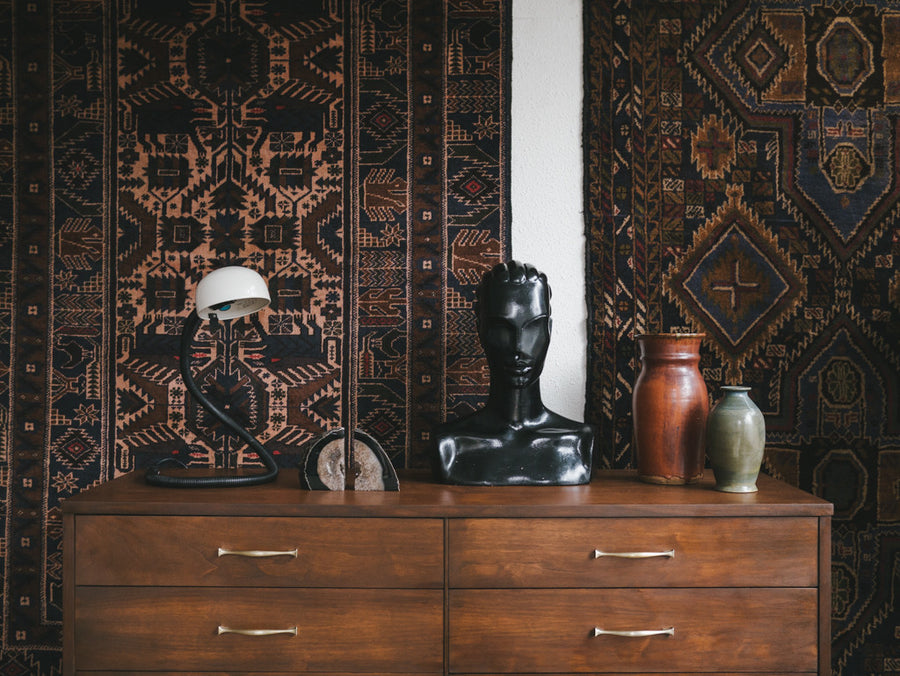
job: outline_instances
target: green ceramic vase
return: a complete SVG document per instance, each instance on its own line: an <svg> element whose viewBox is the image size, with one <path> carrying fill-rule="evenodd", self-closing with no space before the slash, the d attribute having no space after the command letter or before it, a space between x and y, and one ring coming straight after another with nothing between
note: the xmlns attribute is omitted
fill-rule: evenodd
<svg viewBox="0 0 900 676"><path fill-rule="evenodd" d="M716 480L715 489L726 492L745 493L757 491L756 483L762 462L765 444L765 423L761 411L749 397L749 386L722 386L722 396L709 413L706 438L707 454Z"/></svg>

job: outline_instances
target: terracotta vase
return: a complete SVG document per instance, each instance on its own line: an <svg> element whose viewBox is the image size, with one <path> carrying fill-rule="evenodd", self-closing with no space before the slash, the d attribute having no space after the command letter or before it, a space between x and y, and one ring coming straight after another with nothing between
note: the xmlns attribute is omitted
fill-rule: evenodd
<svg viewBox="0 0 900 676"><path fill-rule="evenodd" d="M710 411L707 427L707 453L716 481L715 488L720 491L742 493L758 491L756 484L764 454L765 442L765 421L762 413L749 396L749 386L722 386L723 395Z"/></svg>
<svg viewBox="0 0 900 676"><path fill-rule="evenodd" d="M696 482L702 477L705 457L705 439L709 402L707 388L699 370L699 349L704 333L664 333L640 335L637 339L641 364L641 368L633 389L632 406L635 451L639 478L644 481L661 484L683 484Z"/></svg>

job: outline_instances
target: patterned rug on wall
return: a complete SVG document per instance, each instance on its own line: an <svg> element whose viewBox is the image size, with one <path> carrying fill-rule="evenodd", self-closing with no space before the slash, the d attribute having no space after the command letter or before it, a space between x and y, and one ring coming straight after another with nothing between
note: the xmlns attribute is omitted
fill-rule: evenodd
<svg viewBox="0 0 900 676"><path fill-rule="evenodd" d="M424 467L430 426L478 406L486 392L486 374L472 318L473 291L482 273L508 254L510 5L489 0L259 0L44 2L12 1L0 4L0 420L4 576L0 674L59 674L61 638L61 501L85 488L166 457L205 466L259 465L257 459L198 410L181 383L177 356L182 322L193 306L193 289L205 273L224 264L243 264L258 270L268 282L273 303L258 315L199 332L191 367L201 388L266 443L283 467L295 467L305 442L352 419L382 444L396 467Z"/></svg>
<svg viewBox="0 0 900 676"><path fill-rule="evenodd" d="M643 332L690 330L706 332L701 368L713 396L718 385L743 382L767 417L767 449L764 470L833 502L833 662L835 674L896 674L900 668L900 376L900 3L742 0L585 0L585 167L591 333L587 418L600 424L602 465L632 466L630 400L636 369L634 336Z"/></svg>

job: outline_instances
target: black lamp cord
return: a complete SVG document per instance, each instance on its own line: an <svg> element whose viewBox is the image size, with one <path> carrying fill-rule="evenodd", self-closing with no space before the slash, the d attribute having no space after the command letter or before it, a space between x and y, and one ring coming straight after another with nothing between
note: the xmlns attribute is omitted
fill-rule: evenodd
<svg viewBox="0 0 900 676"><path fill-rule="evenodd" d="M255 451L266 467L266 473L236 476L203 476L199 477L171 476L162 473L161 465L170 460L168 458L148 468L146 472L146 481L152 485L171 487L217 487L255 485L273 481L277 477L278 467L272 454L251 434L226 413L206 398L195 383L190 371L190 353L194 337L201 323L196 311L192 311L184 323L181 339L181 375L188 390L209 413L235 433ZM214 314L209 317L214 326L218 323Z"/></svg>

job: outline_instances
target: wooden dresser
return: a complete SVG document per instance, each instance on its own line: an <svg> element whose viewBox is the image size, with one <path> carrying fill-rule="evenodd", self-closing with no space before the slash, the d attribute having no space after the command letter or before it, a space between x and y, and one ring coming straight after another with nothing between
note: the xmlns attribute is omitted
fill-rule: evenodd
<svg viewBox="0 0 900 676"><path fill-rule="evenodd" d="M400 493L303 492L296 471L284 471L275 484L227 489L166 489L146 485L141 474L128 475L85 492L64 502L64 675L207 674L381 674L750 673L776 675L830 673L830 504L785 484L761 475L758 494L739 495L714 492L711 479L687 488L641 484L632 472L602 472L587 486L477 488L446 486L402 476Z"/></svg>

